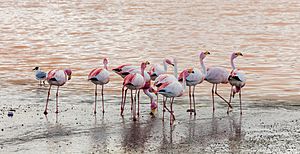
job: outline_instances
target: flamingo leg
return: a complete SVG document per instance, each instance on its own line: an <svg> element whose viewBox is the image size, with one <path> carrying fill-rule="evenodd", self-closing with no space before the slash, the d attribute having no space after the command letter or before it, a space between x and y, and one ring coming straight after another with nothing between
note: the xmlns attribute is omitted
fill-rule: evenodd
<svg viewBox="0 0 300 154"><path fill-rule="evenodd" d="M165 100L166 102L164 95L163 98L163 103L162 101L163 105L162 104L163 108L163 116L162 121L164 121L164 120L165 106L166 106L165 103L166 103Z"/></svg>
<svg viewBox="0 0 300 154"><path fill-rule="evenodd" d="M230 108L232 108L231 104L220 95L217 93L217 83L215 89L215 94L220 97L223 101L227 103Z"/></svg>
<svg viewBox="0 0 300 154"><path fill-rule="evenodd" d="M43 84L45 87L45 80L43 80Z"/></svg>
<svg viewBox="0 0 300 154"><path fill-rule="evenodd" d="M229 103L231 103L233 90L233 86L231 86L231 90L230 94ZM229 107L228 105L227 114L229 114Z"/></svg>
<svg viewBox="0 0 300 154"><path fill-rule="evenodd" d="M192 102L191 97L191 86L189 86L189 99L190 107L187 111L188 113L189 111L191 115L192 113L191 114L192 110L191 105L192 107L191 100Z"/></svg>
<svg viewBox="0 0 300 154"><path fill-rule="evenodd" d="M48 114L47 110L49 99L51 87L52 86L51 83L48 91L48 94L46 102L46 105L44 113L46 116Z"/></svg>
<svg viewBox="0 0 300 154"><path fill-rule="evenodd" d="M212 89L212 94L213 108L213 113L215 111L214 98L214 88L215 84L213 84Z"/></svg>
<svg viewBox="0 0 300 154"><path fill-rule="evenodd" d="M124 108L123 109L123 104L124 100L122 99L126 99L124 97L124 87L126 86L123 86L122 89L122 96L121 100L122 98L121 102L120 107L121 105L121 111L120 115L122 115Z"/></svg>
<svg viewBox="0 0 300 154"><path fill-rule="evenodd" d="M135 92L133 104L133 121L134 121L138 120L136 118L136 103L137 91L139 90L135 90Z"/></svg>
<svg viewBox="0 0 300 154"><path fill-rule="evenodd" d="M170 110L171 108L170 115L170 125L173 125L173 122L175 119L173 108L173 104L174 98L175 97L170 98Z"/></svg>
<svg viewBox="0 0 300 154"><path fill-rule="evenodd" d="M40 79L39 82L39 86L42 86L41 81Z"/></svg>
<svg viewBox="0 0 300 154"><path fill-rule="evenodd" d="M104 112L104 92L103 94L104 89L104 85L102 85L101 93L102 97L102 112L104 115L105 110Z"/></svg>
<svg viewBox="0 0 300 154"><path fill-rule="evenodd" d="M56 112L54 113L58 113L58 96L59 86L57 86L56 99Z"/></svg>
<svg viewBox="0 0 300 154"><path fill-rule="evenodd" d="M195 102L195 98L194 94L195 90L195 86L193 86L193 93L192 91L193 103L194 109L193 110L195 116L196 114Z"/></svg>
<svg viewBox="0 0 300 154"><path fill-rule="evenodd" d="M95 97L94 104L95 102L94 107L94 114L96 114L96 110L97 98L97 84L95 84Z"/></svg>
<svg viewBox="0 0 300 154"><path fill-rule="evenodd" d="M138 97L137 95L138 99L138 110L137 114L139 117L140 107L140 88L138 91L138 95L137 93Z"/></svg>
<svg viewBox="0 0 300 154"><path fill-rule="evenodd" d="M242 98L241 97L242 93L241 95L242 90L241 88L239 93L240 105L240 113L242 116L242 99L241 101Z"/></svg>

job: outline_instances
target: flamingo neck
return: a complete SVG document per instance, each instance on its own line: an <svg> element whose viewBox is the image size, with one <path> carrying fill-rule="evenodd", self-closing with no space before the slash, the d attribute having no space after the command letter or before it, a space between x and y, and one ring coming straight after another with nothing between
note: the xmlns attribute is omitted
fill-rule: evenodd
<svg viewBox="0 0 300 154"><path fill-rule="evenodd" d="M108 69L107 64L104 64L104 67L107 71Z"/></svg>
<svg viewBox="0 0 300 154"><path fill-rule="evenodd" d="M233 70L237 68L235 66L233 59L234 61L234 57L232 55L231 60L231 66Z"/></svg>
<svg viewBox="0 0 300 154"><path fill-rule="evenodd" d="M167 70L167 65L165 59L163 62L164 70L165 73Z"/></svg>
<svg viewBox="0 0 300 154"><path fill-rule="evenodd" d="M207 71L203 61L204 60L200 58L200 63L202 70L202 72L205 76L207 73Z"/></svg>
<svg viewBox="0 0 300 154"><path fill-rule="evenodd" d="M177 61L174 61L174 75L177 80L178 78L178 72Z"/></svg>
<svg viewBox="0 0 300 154"><path fill-rule="evenodd" d="M145 68L141 67L141 74L144 78L144 72Z"/></svg>
<svg viewBox="0 0 300 154"><path fill-rule="evenodd" d="M153 101L153 97L149 91L149 89L143 89L144 93L151 99L151 103Z"/></svg>

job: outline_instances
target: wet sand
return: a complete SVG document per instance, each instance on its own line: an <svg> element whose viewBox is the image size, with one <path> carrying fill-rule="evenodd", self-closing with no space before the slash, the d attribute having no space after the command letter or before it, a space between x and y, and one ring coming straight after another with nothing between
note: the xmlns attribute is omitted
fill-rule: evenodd
<svg viewBox="0 0 300 154"><path fill-rule="evenodd" d="M28 104L20 105L14 108L16 110L13 117L8 117L9 104L1 109L0 153L109 153L194 153L198 152L213 153L254 153L258 152L267 153L296 153L300 151L300 118L299 105L276 102L255 102L245 101L243 107L243 114L240 115L238 103L233 103L235 109L228 116L226 113L226 106L222 103L217 103L215 113L213 114L210 100L199 100L197 106L197 115L195 116L185 112L188 107L188 102L184 103L182 99L177 100L178 103L174 106L176 119L174 125L170 128L169 121L169 115L167 112L164 123L162 120L162 111L158 112L155 118L151 117L148 113L148 104L142 104L141 114L138 121L134 122L131 117L130 110L127 105L123 119L119 114L119 104L109 98L106 104L106 112L103 116L101 112L95 116L92 113L92 102L83 102L76 104L60 103L60 114L54 114L54 99L50 104L50 111L47 117L43 115L44 104ZM64 99L60 101L68 101Z"/></svg>

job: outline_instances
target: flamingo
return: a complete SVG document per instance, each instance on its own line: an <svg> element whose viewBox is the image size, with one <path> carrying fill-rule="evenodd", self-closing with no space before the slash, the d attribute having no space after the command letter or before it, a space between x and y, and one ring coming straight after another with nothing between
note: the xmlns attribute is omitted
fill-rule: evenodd
<svg viewBox="0 0 300 154"><path fill-rule="evenodd" d="M42 85L41 83L42 81L44 85L45 83L45 81L47 77L47 73L46 73L42 71L41 71L39 67L36 67L32 70L35 71L35 76L37 80L38 80L40 84L39 83L40 87Z"/></svg>
<svg viewBox="0 0 300 154"><path fill-rule="evenodd" d="M222 100L228 104L229 108L232 108L231 104L220 95L217 92L217 85L221 83L223 84L227 84L228 82L228 80L229 74L225 68L221 67L214 67L208 68L206 71L205 66L203 62L202 68L203 67L205 71L204 73L205 75L206 73L204 81L205 79L208 82L213 84L212 89L212 94L213 108L213 112L215 111L214 100L214 94L215 94L221 98ZM227 113L229 112L227 109Z"/></svg>
<svg viewBox="0 0 300 154"><path fill-rule="evenodd" d="M173 75L167 74L160 74L154 81L154 87L155 85L158 89L163 83L177 81L178 75L178 71L177 62L176 58L173 58L173 61L174 71ZM165 97L163 95L163 102L165 101ZM157 101L158 99L158 94L157 96ZM165 111L164 109L163 107L163 111Z"/></svg>
<svg viewBox="0 0 300 154"><path fill-rule="evenodd" d="M240 114L242 114L241 96L241 90L245 85L246 81L246 77L245 77L244 73L240 72L238 68L237 70L235 66L233 60L239 56L243 56L244 55L240 52L233 52L231 56L231 64L232 70L228 79L228 80L231 85L231 89L229 103L231 103L231 97L235 98L234 97L234 95L237 93L239 93L240 107Z"/></svg>
<svg viewBox="0 0 300 154"><path fill-rule="evenodd" d="M202 71L201 73L200 69L192 68L189 69L193 71L192 72L191 74L190 72L186 78L186 83L189 88L189 95L190 109L187 110L188 113L189 111L191 115L193 111L195 116L196 115L195 102L194 91L195 93L195 86L198 84L202 83L205 77L205 71L206 73L205 67L203 61L206 56L210 54L210 52L206 51L207 52L202 52L199 54L201 69L202 67ZM178 79L180 81L184 80L183 79L183 73L185 72L181 72ZM193 110L192 107L192 96L193 98ZM191 93L191 87L193 87L193 91ZM186 68L185 70L187 70Z"/></svg>
<svg viewBox="0 0 300 154"><path fill-rule="evenodd" d="M175 65L171 62L172 61L168 59L164 59L163 62L163 66L156 64L151 67L150 71L149 75L150 73L151 80L153 80L154 81L159 75L164 74L167 72L167 64L174 66Z"/></svg>
<svg viewBox="0 0 300 154"><path fill-rule="evenodd" d="M137 73L132 74L128 74L124 79L123 86L123 88L126 87L131 90L131 101L133 105L133 120L136 121L136 99L137 91L138 91L145 86L146 80L145 82L144 73L146 71L144 71L147 65L150 64L148 61L146 62L141 63L141 74ZM122 108L123 106L124 108L124 103L122 101L121 106L121 116L123 111ZM133 90L135 90L135 94L133 98Z"/></svg>
<svg viewBox="0 0 300 154"><path fill-rule="evenodd" d="M163 108L169 111L170 115L170 125L174 124L173 123L173 120L175 120L174 112L172 107L173 103L175 97L179 97L182 96L185 90L186 85L186 81L185 79L192 70L184 70L183 73L183 81L181 84L179 81L167 82L162 84L158 89L158 93L166 97L166 98L170 98L170 109L166 107L166 101L163 102ZM163 113L163 120L164 118L164 112ZM162 110L164 111L166 110Z"/></svg>
<svg viewBox="0 0 300 154"><path fill-rule="evenodd" d="M91 71L88 76L88 80L95 84L95 99L94 114L96 114L96 110L97 94L97 85L101 85L102 86L101 90L102 102L102 113L104 113L104 101L103 94L104 84L107 84L109 81L109 75L107 64L108 64L108 60L109 59L105 58L103 60L104 69L100 68L96 68Z"/></svg>
<svg viewBox="0 0 300 154"><path fill-rule="evenodd" d="M157 108L157 100L155 96L152 96L154 95L150 93L153 92L151 93L156 93L156 92L151 86L150 88L144 89L143 90L146 95L150 98L150 106L151 110L150 115L154 115L155 112Z"/></svg>
<svg viewBox="0 0 300 154"><path fill-rule="evenodd" d="M113 69L112 68L113 72L114 72L121 76L122 78L126 78L124 77L130 73L127 74L123 72L127 72L132 69L136 69L138 68L129 64L124 64L122 65L121 65Z"/></svg>
<svg viewBox="0 0 300 154"><path fill-rule="evenodd" d="M52 85L53 85L57 86L56 99L56 112L54 113L58 113L58 93L59 87L64 85L67 81L68 80L72 79L71 78L72 71L70 69L66 69L62 70L55 69L48 72L48 75L46 79L50 86L48 92L47 100L46 101L46 105L44 113L46 115L48 114L47 109L48 104L49 100L50 92Z"/></svg>

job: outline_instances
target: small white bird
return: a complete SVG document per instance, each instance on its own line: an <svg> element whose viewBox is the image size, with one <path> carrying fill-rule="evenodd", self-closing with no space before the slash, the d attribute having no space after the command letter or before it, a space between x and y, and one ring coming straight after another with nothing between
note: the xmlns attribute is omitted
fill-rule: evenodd
<svg viewBox="0 0 300 154"><path fill-rule="evenodd" d="M102 101L102 113L104 113L104 101L103 94L104 84L107 84L109 81L109 75L107 64L108 64L108 60L109 59L105 58L103 60L104 69L100 68L93 69L89 74L88 76L88 80L95 84L95 101L94 114L96 114L96 110L97 94L97 85L101 85L102 87L101 91Z"/></svg>
<svg viewBox="0 0 300 154"><path fill-rule="evenodd" d="M41 87L42 83L41 85L42 81L45 86L45 81L47 77L47 73L46 73L42 71L41 71L39 67L36 67L32 70L35 72L35 76L38 81L39 81L39 84Z"/></svg>

